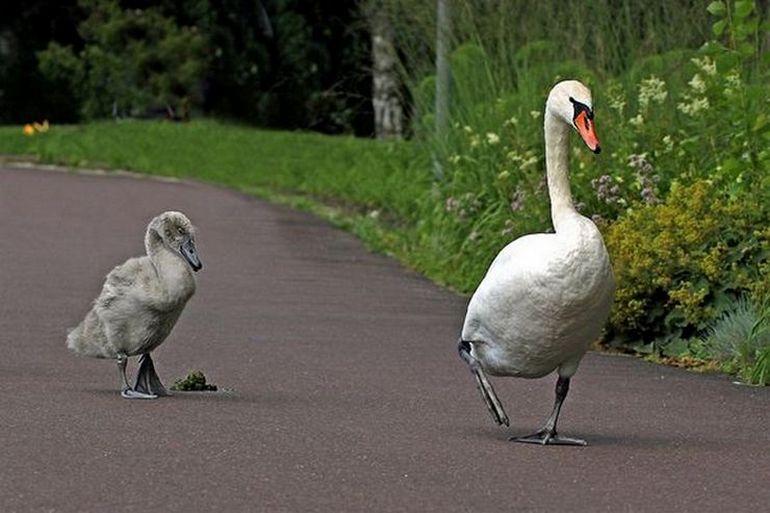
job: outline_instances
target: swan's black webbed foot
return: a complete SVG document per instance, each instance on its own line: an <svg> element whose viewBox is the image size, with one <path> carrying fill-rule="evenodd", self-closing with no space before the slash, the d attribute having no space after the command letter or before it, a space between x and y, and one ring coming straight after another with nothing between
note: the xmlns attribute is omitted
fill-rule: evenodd
<svg viewBox="0 0 770 513"><path fill-rule="evenodd" d="M458 347L460 357L467 363L477 382L478 387L487 407L495 422L499 425L509 425L509 420L493 388L491 383L486 376L478 361L471 354L471 344L467 341L460 340Z"/></svg>
<svg viewBox="0 0 770 513"><path fill-rule="evenodd" d="M542 429L531 435L523 437L514 437L509 440L522 443L530 443L544 445L557 445L586 446L587 442L581 439L559 436L556 430L556 426L560 412L561 407L567 395L569 389L570 379L559 376L556 385L555 396L556 396L553 410Z"/></svg>
<svg viewBox="0 0 770 513"><path fill-rule="evenodd" d="M555 432L551 432L544 429L531 435L520 437L513 437L509 439L512 441L522 443L526 443L544 445L557 445L580 446L587 446L587 441L580 439L560 436Z"/></svg>
<svg viewBox="0 0 770 513"><path fill-rule="evenodd" d="M154 368L154 364L148 352L140 356L139 361L139 367L137 371L136 379L132 391L136 393L157 397L170 395L160 380Z"/></svg>

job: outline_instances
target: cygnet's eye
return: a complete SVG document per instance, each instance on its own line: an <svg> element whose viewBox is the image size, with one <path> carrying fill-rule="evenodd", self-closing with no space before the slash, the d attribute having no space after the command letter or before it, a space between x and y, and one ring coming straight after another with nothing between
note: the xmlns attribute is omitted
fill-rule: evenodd
<svg viewBox="0 0 770 513"><path fill-rule="evenodd" d="M177 230L180 235L182 235L186 232L185 231L182 227L178 227Z"/></svg>

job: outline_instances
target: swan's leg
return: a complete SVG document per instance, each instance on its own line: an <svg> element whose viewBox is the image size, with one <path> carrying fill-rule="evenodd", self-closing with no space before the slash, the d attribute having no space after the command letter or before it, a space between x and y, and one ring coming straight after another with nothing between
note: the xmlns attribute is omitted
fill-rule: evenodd
<svg viewBox="0 0 770 513"><path fill-rule="evenodd" d="M471 354L471 343L466 341L461 340L458 346L458 350L461 358L465 361L476 378L477 384L485 403L495 422L499 425L509 425L509 420L491 384L477 360Z"/></svg>
<svg viewBox="0 0 770 513"><path fill-rule="evenodd" d="M143 353L139 359L139 365L134 386L134 390L141 393L158 396L168 396L169 394L160 380L154 368L154 365L149 353Z"/></svg>
<svg viewBox="0 0 770 513"><path fill-rule="evenodd" d="M157 398L157 395L143 393L136 390L129 385L126 375L126 368L128 357L124 354L118 354L116 362L118 367L120 383L121 383L121 397L128 399L153 399Z"/></svg>
<svg viewBox="0 0 770 513"><path fill-rule="evenodd" d="M565 437L558 435L556 430L556 426L561 407L567 395L569 388L570 378L566 378L559 376L556 385L556 397L554 407L552 412L545 424L538 432L528 436L516 438L511 438L512 441L545 445L568 445L583 446L587 445L586 441L581 439Z"/></svg>

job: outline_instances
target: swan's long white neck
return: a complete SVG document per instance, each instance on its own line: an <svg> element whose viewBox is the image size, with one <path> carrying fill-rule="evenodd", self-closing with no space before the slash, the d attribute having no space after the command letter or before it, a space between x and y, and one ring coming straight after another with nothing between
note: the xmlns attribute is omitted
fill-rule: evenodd
<svg viewBox="0 0 770 513"><path fill-rule="evenodd" d="M551 206L551 215L554 228L557 233L566 218L570 217L576 213L573 202L570 189L568 164L569 156L569 141L571 128L556 114L551 111L547 104L544 119L546 176Z"/></svg>

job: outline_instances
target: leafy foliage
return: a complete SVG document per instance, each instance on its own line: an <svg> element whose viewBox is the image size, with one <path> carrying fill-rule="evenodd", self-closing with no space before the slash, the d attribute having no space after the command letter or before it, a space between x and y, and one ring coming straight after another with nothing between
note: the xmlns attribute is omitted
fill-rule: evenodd
<svg viewBox="0 0 770 513"><path fill-rule="evenodd" d="M214 58L207 74L208 89L205 107L209 112L266 126L286 128L309 128L329 133L371 133L369 54L369 41L353 1L326 2L319 0L276 0L263 2L265 10L260 10L254 0L186 0L185 14L209 37ZM168 12L180 17L180 9L168 7Z"/></svg>
<svg viewBox="0 0 770 513"><path fill-rule="evenodd" d="M213 115L271 127L312 129L332 133L371 134L372 122L369 37L356 0L331 2L320 0L67 0L30 0L23 2L7 2L0 17L0 122L24 123L46 119L59 123L95 117L141 113L148 107L158 112L168 103L175 107L183 103Z"/></svg>
<svg viewBox="0 0 770 513"><path fill-rule="evenodd" d="M79 100L82 115L87 118L127 115L137 116L153 108L169 106L176 110L185 111L201 102L201 79L207 64L207 40L193 27L180 27L170 18L163 15L158 8L136 9L122 9L116 0L81 0L80 5L89 15L79 26L79 32L86 45L78 52L54 42L38 54L41 72L50 80L58 83L66 82Z"/></svg>
<svg viewBox="0 0 770 513"><path fill-rule="evenodd" d="M744 293L762 293L768 284L763 272L770 255L770 229L766 229L770 214L760 199L746 193L732 199L712 182L700 180L688 186L676 185L662 204L640 206L631 210L606 229L606 243L611 254L618 285L610 329L617 342L656 341L662 346L675 339L691 337L706 328L709 323Z"/></svg>
<svg viewBox="0 0 770 513"><path fill-rule="evenodd" d="M51 83L40 76L35 52L46 47L50 39L54 39L69 44L78 39L76 30L77 0L27 0L23 2L4 2L0 8L0 123L25 123L47 119L71 122L77 118L78 109L67 89Z"/></svg>

